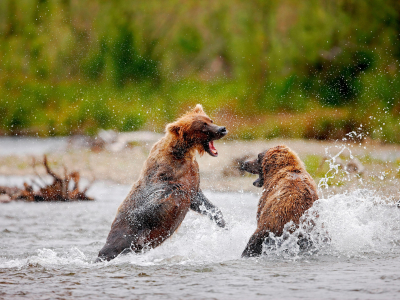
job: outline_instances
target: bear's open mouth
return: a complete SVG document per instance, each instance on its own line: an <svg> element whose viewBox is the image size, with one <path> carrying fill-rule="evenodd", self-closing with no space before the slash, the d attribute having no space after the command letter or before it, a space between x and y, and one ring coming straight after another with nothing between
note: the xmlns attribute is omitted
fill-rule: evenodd
<svg viewBox="0 0 400 300"><path fill-rule="evenodd" d="M207 143L209 144L205 144L204 147L205 151L210 155L214 157L217 157L218 156L218 152L214 145L213 140L212 140Z"/></svg>
<svg viewBox="0 0 400 300"><path fill-rule="evenodd" d="M214 145L214 140L218 140L225 136L228 132L225 127L213 125L211 124L207 130L206 130L208 137L208 139L203 143L203 147L206 152L210 155L214 157L218 157L218 152Z"/></svg>

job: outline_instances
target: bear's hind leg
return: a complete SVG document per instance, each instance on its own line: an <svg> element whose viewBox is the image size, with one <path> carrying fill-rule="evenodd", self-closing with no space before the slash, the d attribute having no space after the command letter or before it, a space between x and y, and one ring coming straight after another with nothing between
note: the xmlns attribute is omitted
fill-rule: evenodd
<svg viewBox="0 0 400 300"><path fill-rule="evenodd" d="M242 254L242 257L253 257L260 256L262 253L263 248L263 244L265 240L269 235L269 232L256 231L251 237L245 249Z"/></svg>
<svg viewBox="0 0 400 300"><path fill-rule="evenodd" d="M137 237L131 229L128 222L124 216L118 215L113 223L105 244L98 254L98 257L95 262L104 261L110 261L123 252L126 253L131 251L136 249L132 249L132 243Z"/></svg>

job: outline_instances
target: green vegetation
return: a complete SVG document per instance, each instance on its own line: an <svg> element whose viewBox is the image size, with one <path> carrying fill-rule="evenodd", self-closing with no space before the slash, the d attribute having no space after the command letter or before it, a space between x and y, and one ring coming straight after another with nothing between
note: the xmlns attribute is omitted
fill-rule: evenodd
<svg viewBox="0 0 400 300"><path fill-rule="evenodd" d="M366 136L388 142L400 142L400 80L399 76L400 42L400 3L396 0L381 0L359 1L354 0L274 1L253 0L207 1L137 1L3 0L0 4L0 133L11 134L65 135L78 133L93 134L100 128L112 128L123 131L141 129L162 130L165 123L172 120L195 103L202 103L207 111L230 129L231 138L247 139L280 137L297 138L337 139L352 131L362 132Z"/></svg>
<svg viewBox="0 0 400 300"><path fill-rule="evenodd" d="M304 159L303 161L307 171L313 178L321 179L329 170L326 163L324 162L324 158L318 155L307 155Z"/></svg>

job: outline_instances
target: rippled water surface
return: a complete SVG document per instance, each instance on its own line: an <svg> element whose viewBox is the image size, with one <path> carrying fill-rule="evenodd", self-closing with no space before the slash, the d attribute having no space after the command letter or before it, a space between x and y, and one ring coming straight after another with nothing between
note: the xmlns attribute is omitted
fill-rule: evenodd
<svg viewBox="0 0 400 300"><path fill-rule="evenodd" d="M126 255L109 262L93 263L107 235L118 206L129 190L129 186L120 186L107 183L96 183L89 193L98 199L94 202L66 203L26 203L18 202L0 205L0 299L222 299L392 299L400 296L400 209L384 201L372 192L363 190L322 199L312 208L318 211L319 218L315 220L317 230L330 236L330 243L315 243L313 251L299 254L296 243L289 238L280 248L272 250L264 257L257 259L241 259L240 255L256 225L255 217L258 196L249 194L206 192L207 197L221 208L229 225L228 230L220 229L206 218L190 212L177 232L161 246L142 255ZM18 182L22 178L0 177L0 184Z"/></svg>

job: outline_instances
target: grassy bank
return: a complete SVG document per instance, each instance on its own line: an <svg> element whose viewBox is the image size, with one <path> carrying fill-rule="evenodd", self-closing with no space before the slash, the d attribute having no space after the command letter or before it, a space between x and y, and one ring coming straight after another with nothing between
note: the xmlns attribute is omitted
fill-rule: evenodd
<svg viewBox="0 0 400 300"><path fill-rule="evenodd" d="M0 101L0 132L7 135L18 134L46 136L80 134L94 135L99 128L126 131L142 129L148 130L163 131L165 124L171 121L197 103L202 103L208 113L220 123L226 125L230 131L230 137L234 139L267 139L276 137L318 139L322 140L343 138L350 132L354 131L358 134L385 142L400 142L400 128L397 110L391 109L381 101L367 100L356 105L336 107L321 105L318 100L309 98L297 103L291 103L294 107L287 109L288 99L277 100L272 98L261 107L246 100L251 92L239 83L223 81L206 82L192 80L178 81L157 86L150 82L120 88L79 82L65 82L54 86L44 82L34 83L8 80L7 89L1 90L3 96ZM296 96L300 98L300 91Z"/></svg>
<svg viewBox="0 0 400 300"><path fill-rule="evenodd" d="M0 2L0 133L5 134L66 135L79 133L95 134L99 128L112 128L120 131L145 129L161 131L165 123L172 120L195 103L202 103L206 110L230 126L232 138L252 139L256 138L287 137L326 139L344 138L347 133L357 130L366 136L386 142L399 142L400 91L399 64L400 4L395 0L347 1L306 1L285 0L280 2L250 1L148 1L101 2L89 0L85 1L7 0Z"/></svg>

